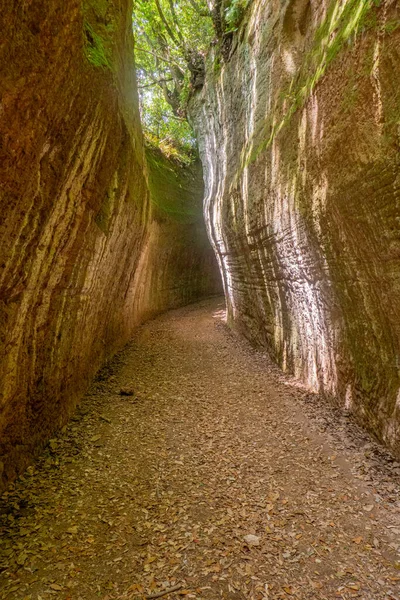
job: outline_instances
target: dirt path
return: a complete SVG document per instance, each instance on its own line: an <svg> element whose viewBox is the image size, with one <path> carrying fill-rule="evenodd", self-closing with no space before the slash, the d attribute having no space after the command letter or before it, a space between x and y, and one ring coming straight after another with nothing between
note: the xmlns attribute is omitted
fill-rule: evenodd
<svg viewBox="0 0 400 600"><path fill-rule="evenodd" d="M101 375L68 427L48 448L39 462L2 499L1 510L0 598L42 600L138 599L178 584L181 589L165 598L228 599L400 599L400 524L399 467L342 416L321 406L316 398L291 385L265 358L228 332L221 320L221 303L207 302L165 315L141 328L132 344ZM122 387L136 392L133 396L119 394Z"/></svg>

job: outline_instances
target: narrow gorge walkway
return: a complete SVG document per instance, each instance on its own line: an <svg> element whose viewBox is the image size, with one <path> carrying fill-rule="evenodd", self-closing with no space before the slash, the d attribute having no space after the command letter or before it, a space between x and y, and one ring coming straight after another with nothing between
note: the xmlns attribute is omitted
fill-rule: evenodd
<svg viewBox="0 0 400 600"><path fill-rule="evenodd" d="M400 599L400 524L399 467L353 424L283 377L264 355L230 333L222 321L222 301L211 300L164 315L140 328L134 341L100 375L74 417L58 438L51 440L41 459L4 495L0 506L1 548L0 597L15 600L91 600L142 599L168 590L167 600L182 598L242 600L359 598L371 600Z"/></svg>

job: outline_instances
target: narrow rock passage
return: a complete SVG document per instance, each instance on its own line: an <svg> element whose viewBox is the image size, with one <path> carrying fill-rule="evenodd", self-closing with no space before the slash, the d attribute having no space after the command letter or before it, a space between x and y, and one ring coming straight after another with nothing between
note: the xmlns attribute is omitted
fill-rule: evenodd
<svg viewBox="0 0 400 600"><path fill-rule="evenodd" d="M213 300L166 314L141 328L132 344L103 371L74 418L58 438L51 441L42 458L3 497L1 507L1 598L44 600L139 599L177 585L183 586L166 598L227 599L400 599L398 465L380 459L378 449L365 437L351 440L342 421L336 423L341 435L330 432L329 419L304 391L293 386L260 354L229 332L222 321L223 303Z"/></svg>

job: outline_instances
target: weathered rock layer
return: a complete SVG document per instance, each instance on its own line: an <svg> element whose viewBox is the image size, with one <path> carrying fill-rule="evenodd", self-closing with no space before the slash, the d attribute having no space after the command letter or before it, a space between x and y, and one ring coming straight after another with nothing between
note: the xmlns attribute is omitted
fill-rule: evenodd
<svg viewBox="0 0 400 600"><path fill-rule="evenodd" d="M354 413L377 436L400 454L400 311L399 288L400 266L400 172L399 165L400 89L397 82L400 62L400 11L395 0L255 0L250 3L246 22L234 37L230 60L221 68L218 59L210 61L206 85L193 101L191 111L198 134L206 177L206 212L210 234L222 269L230 323L256 342L267 346L279 364L299 377L311 388L327 394Z"/></svg>
<svg viewBox="0 0 400 600"><path fill-rule="evenodd" d="M26 3L8 2L2 9L2 31L8 31L0 46L2 92L0 114L0 174L1 188L0 255L0 480L7 482L28 463L33 453L66 421L97 368L129 339L135 327L147 316L219 289L210 252L200 234L192 244L191 233L200 229L201 203L192 198L193 215L184 221L166 214L151 201L139 119L133 59L130 0L72 0L66 3L60 1ZM169 194L176 194L193 173L184 175ZM180 275L190 265L185 280Z"/></svg>
<svg viewBox="0 0 400 600"><path fill-rule="evenodd" d="M204 221L202 206L204 195L203 175L200 162L187 166L168 160L158 151L146 151L151 202L151 221L148 227L148 235L141 256L139 268L141 275L141 286L135 293L135 311L147 318L166 308L174 308L191 302L200 297L222 292L221 279L214 253L208 239Z"/></svg>

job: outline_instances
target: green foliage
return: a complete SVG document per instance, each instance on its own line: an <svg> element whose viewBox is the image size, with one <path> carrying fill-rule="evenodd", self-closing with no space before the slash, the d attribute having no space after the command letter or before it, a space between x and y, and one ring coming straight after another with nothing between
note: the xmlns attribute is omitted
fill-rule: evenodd
<svg viewBox="0 0 400 600"><path fill-rule="evenodd" d="M213 42L216 46L215 70L219 70L221 60L229 58L231 35L240 25L251 0L169 0L134 0L133 24L136 43L136 55L139 95L143 126L147 139L150 144L169 148L168 152L176 152L186 162L193 154L195 146L195 138L186 118L187 101L193 91L203 84L205 76L205 57Z"/></svg>
<svg viewBox="0 0 400 600"><path fill-rule="evenodd" d="M228 4L225 10L226 31L227 33L232 32L237 30L243 19L246 10L250 3L250 0L231 0Z"/></svg>
<svg viewBox="0 0 400 600"><path fill-rule="evenodd" d="M164 137L159 129L155 134L144 122L144 129L145 143L147 148L160 150L164 156L182 164L189 165L197 157L196 142L193 133L188 123L182 123L180 128L173 124L170 126L170 122L167 118L163 123ZM151 111L148 111L147 116L151 115Z"/></svg>
<svg viewBox="0 0 400 600"><path fill-rule="evenodd" d="M384 27L386 32L388 33L392 33L396 31L400 26L400 20L391 20L386 23Z"/></svg>
<svg viewBox="0 0 400 600"><path fill-rule="evenodd" d="M84 24L85 42L85 54L89 62L96 67L111 68L111 64L108 51L107 51L102 38L86 20Z"/></svg>
<svg viewBox="0 0 400 600"><path fill-rule="evenodd" d="M134 0L133 25L136 44L135 50L140 104L143 126L148 143L166 148L184 161L189 160L195 147L195 137L186 118L186 104L191 91L201 83L204 76L204 57L212 39L213 31L211 17L205 0L182 0L178 3L171 0Z"/></svg>
<svg viewBox="0 0 400 600"><path fill-rule="evenodd" d="M87 59L94 67L112 69L112 50L114 26L111 9L107 0L83 0L82 4L83 20L84 46L84 52Z"/></svg>

